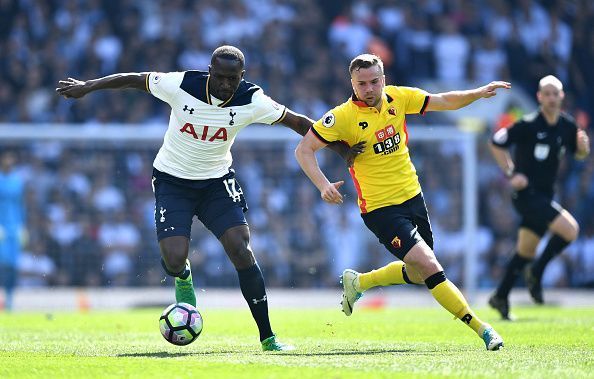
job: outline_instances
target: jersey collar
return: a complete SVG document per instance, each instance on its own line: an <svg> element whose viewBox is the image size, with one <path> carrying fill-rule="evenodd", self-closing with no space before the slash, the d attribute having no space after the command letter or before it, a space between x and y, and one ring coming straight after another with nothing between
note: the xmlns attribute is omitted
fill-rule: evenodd
<svg viewBox="0 0 594 379"><path fill-rule="evenodd" d="M361 108L372 108L367 105L364 101L359 100L354 92L353 92L351 96L351 99L352 103ZM389 95L384 91L382 98L383 103L382 108L383 109L384 109L384 105L391 103L394 99Z"/></svg>

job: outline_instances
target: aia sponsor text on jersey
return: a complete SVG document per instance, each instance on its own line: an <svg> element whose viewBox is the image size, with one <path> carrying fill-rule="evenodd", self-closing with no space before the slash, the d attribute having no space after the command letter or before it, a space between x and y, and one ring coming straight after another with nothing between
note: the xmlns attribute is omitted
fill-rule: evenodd
<svg viewBox="0 0 594 379"><path fill-rule="evenodd" d="M206 125L200 126L194 125L190 123L185 123L183 127L179 129L181 133L186 133L190 135L195 139L205 141L212 142L216 140L227 141L227 132L226 128L220 127L215 131L214 131L216 127L210 127Z"/></svg>

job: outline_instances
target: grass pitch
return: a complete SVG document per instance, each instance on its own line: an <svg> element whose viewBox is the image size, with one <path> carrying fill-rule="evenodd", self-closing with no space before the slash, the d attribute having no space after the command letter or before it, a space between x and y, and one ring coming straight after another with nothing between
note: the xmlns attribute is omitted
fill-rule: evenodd
<svg viewBox="0 0 594 379"><path fill-rule="evenodd" d="M168 344L159 334L158 319L162 309L148 309L128 311L76 313L24 313L0 314L0 378L300 378L436 378L440 377L529 378L594 378L594 308L515 307L514 312L521 320L512 323L496 321L496 314L488 309L478 309L479 316L492 323L504 338L506 346L502 351L488 352L479 338L459 321L454 321L446 311L436 307L374 310L358 310L350 317L345 317L338 308L317 310L271 310L272 325L282 341L297 345L293 352L265 353L261 351L256 329L248 310L220 310L200 309L205 321L204 331L197 341L187 347L178 347Z"/></svg>

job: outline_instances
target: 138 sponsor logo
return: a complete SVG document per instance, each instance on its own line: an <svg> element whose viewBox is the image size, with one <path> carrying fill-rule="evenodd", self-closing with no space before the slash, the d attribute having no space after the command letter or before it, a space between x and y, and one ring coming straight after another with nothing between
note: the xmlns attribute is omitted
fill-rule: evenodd
<svg viewBox="0 0 594 379"><path fill-rule="evenodd" d="M389 125L383 129L376 131L375 134L378 142L373 145L374 152L377 154L389 154L398 150L401 139L399 132L396 132L393 125Z"/></svg>

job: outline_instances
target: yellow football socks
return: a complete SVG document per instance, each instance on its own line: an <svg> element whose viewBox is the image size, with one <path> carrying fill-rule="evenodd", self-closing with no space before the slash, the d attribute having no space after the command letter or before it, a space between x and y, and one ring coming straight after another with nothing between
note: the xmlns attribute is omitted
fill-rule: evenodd
<svg viewBox="0 0 594 379"><path fill-rule="evenodd" d="M431 293L438 303L456 317L465 323L476 332L480 336L486 324L479 319L470 308L463 295L455 285L448 280L440 283L430 290Z"/></svg>
<svg viewBox="0 0 594 379"><path fill-rule="evenodd" d="M384 286L407 283L404 279L403 272L404 262L398 261L394 261L383 267L366 273L361 273L359 276L359 287L361 292L377 286Z"/></svg>

